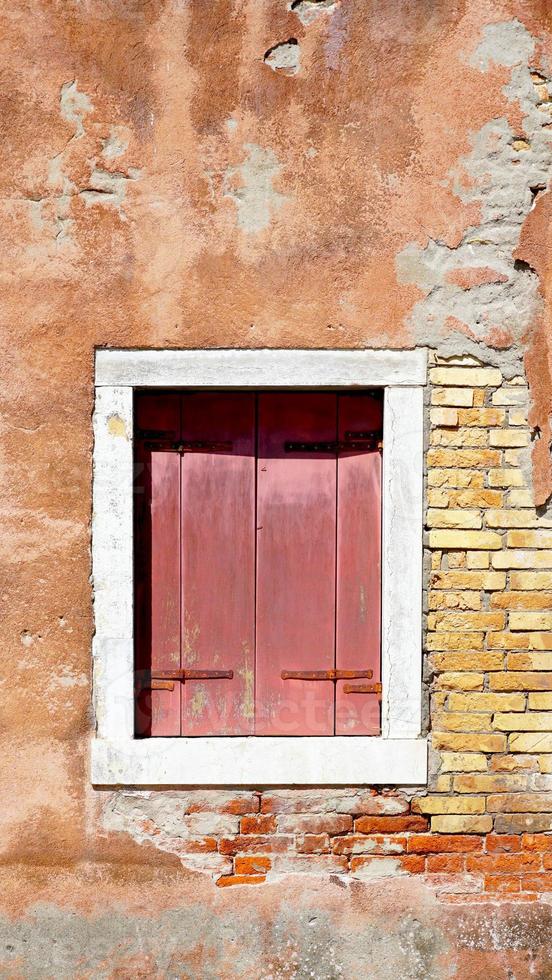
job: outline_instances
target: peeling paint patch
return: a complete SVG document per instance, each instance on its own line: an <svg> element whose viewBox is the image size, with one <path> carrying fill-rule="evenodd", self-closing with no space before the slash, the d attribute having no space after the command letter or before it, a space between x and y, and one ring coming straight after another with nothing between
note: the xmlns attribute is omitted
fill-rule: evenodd
<svg viewBox="0 0 552 980"><path fill-rule="evenodd" d="M68 122L75 126L74 138L81 138L84 134L83 117L93 111L93 106L91 100L85 93L78 90L77 81L73 80L72 82L62 85L60 95L60 109L62 117Z"/></svg>
<svg viewBox="0 0 552 980"><path fill-rule="evenodd" d="M398 858L388 857L379 857L376 859L371 860L354 872L354 877L358 877L364 879L373 879L399 876L408 873L402 868Z"/></svg>
<svg viewBox="0 0 552 980"><path fill-rule="evenodd" d="M192 622L188 610L184 611L184 626L182 636L182 651L183 661L186 666L191 666L198 661L197 645L200 635L200 626L196 623ZM179 662L180 658L178 653L175 653L176 661Z"/></svg>
<svg viewBox="0 0 552 980"><path fill-rule="evenodd" d="M84 673L74 674L65 669L61 675L52 678L49 684L49 688L62 687L60 688L86 687L89 683L89 679Z"/></svg>
<svg viewBox="0 0 552 980"><path fill-rule="evenodd" d="M111 797L105 809L103 822L106 830L128 833L138 844L149 844L163 852L177 856L185 868L215 876L231 873L232 859L217 852L215 843L204 839L204 835L221 834L225 835L238 833L239 817L231 814L212 812L186 812L191 805L190 794L178 792L156 793L137 791L117 793ZM231 799L233 794L225 793L220 801L220 806L224 807L225 798ZM201 801L196 794L197 804L201 810Z"/></svg>
<svg viewBox="0 0 552 980"><path fill-rule="evenodd" d="M289 9L295 13L303 24L307 26L313 23L323 14L329 14L333 13L337 5L337 0L293 0Z"/></svg>
<svg viewBox="0 0 552 980"><path fill-rule="evenodd" d="M281 42L270 48L264 55L264 63L274 71L277 71L287 75L293 75L297 74L300 68L300 48L296 38L291 38L284 42Z"/></svg>
<svg viewBox="0 0 552 980"><path fill-rule="evenodd" d="M88 186L79 192L82 198L88 206L98 203L112 205L120 208L125 197L128 180L137 180L141 173L134 168L129 168L127 173L117 171L113 172L97 167L92 161L91 175ZM120 213L124 218L124 212Z"/></svg>
<svg viewBox="0 0 552 980"><path fill-rule="evenodd" d="M285 196L275 190L273 185L274 179L281 173L281 166L273 150L269 148L264 149L256 144L245 144L247 156L244 162L238 167L227 170L223 182L223 194L236 204L238 226L247 233L255 234L269 226L273 211L280 209L287 200Z"/></svg>
<svg viewBox="0 0 552 980"><path fill-rule="evenodd" d="M245 667L239 671L244 683L243 695L240 707L240 713L245 720L250 720L254 718L254 674L251 668ZM244 656L248 656L249 650L244 643Z"/></svg>
<svg viewBox="0 0 552 980"><path fill-rule="evenodd" d="M75 221L71 216L72 199L79 196L87 206L95 204L115 206L122 220L126 220L126 215L121 206L126 194L128 182L136 180L142 175L139 169L129 167L127 171L110 171L97 165L97 158L86 161L91 171L86 187L80 186L69 177L66 171L74 143L85 135L84 117L93 110L92 102L86 94L78 91L77 82L63 84L60 93L60 111L62 118L74 125L75 131L61 150L48 161L47 185L52 193L43 197L30 199L30 217L33 228L37 231L43 231L47 220L56 243L70 242ZM124 154L129 146L126 126L111 127L110 135L101 140L101 156L108 161Z"/></svg>
<svg viewBox="0 0 552 980"><path fill-rule="evenodd" d="M121 437L128 440L128 435L124 419L116 414L109 417L107 424L107 428L110 435L117 437Z"/></svg>
<svg viewBox="0 0 552 980"><path fill-rule="evenodd" d="M509 67L526 63L532 58L535 47L535 41L518 19L510 21L486 25L483 31L483 38L469 59L468 63L482 71L487 71L492 64L500 66Z"/></svg>
<svg viewBox="0 0 552 980"><path fill-rule="evenodd" d="M129 140L127 135L122 127L112 127L109 137L102 140L102 149L101 154L105 159L110 160L117 158L125 154L128 147Z"/></svg>
<svg viewBox="0 0 552 980"><path fill-rule="evenodd" d="M191 716L196 719L202 715L205 708L207 706L208 700L207 694L204 687L197 687L192 697L190 704Z"/></svg>

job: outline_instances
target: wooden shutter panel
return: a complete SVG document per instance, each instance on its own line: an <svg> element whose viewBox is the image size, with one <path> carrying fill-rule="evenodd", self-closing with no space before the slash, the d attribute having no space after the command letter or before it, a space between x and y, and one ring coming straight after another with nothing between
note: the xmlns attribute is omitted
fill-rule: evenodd
<svg viewBox="0 0 552 980"><path fill-rule="evenodd" d="M341 669L371 669L374 676L368 681L336 681L336 735L372 735L380 732L380 701L377 693L358 693L351 689L380 683L381 529L381 454L377 451L367 452L363 451L342 451L338 454L337 503L337 563L336 668ZM340 440L345 440L348 433L382 432L382 400L364 395L339 395L338 400L338 431Z"/></svg>
<svg viewBox="0 0 552 980"><path fill-rule="evenodd" d="M255 395L250 393L202 392L182 396L182 440L228 442L226 449L184 452L181 460L182 474L182 668L208 670L233 670L233 679L186 680L183 686L182 707L182 735L235 735L253 733L254 718L255 506Z"/></svg>
<svg viewBox="0 0 552 980"><path fill-rule="evenodd" d="M180 479L178 454L155 448L155 434L160 433L165 440L177 440L180 426L180 400L178 396L138 396L136 403L137 435L137 478L135 484L136 588L135 630L136 634L136 661L138 688L136 720L136 732L141 735L168 736L180 734L180 683L175 683L172 690L149 688L149 672L180 668Z"/></svg>
<svg viewBox="0 0 552 980"><path fill-rule="evenodd" d="M342 447L355 434L382 431L382 401L375 396L342 394L199 392L180 395L138 395L136 401L136 649L137 687L136 728L137 735L331 735L377 734L380 729L379 693L355 692L354 687L380 684L381 453ZM232 671L232 678L186 678L171 685L140 686L152 671L183 670ZM373 671L372 679L322 680L282 679L282 672L328 671ZM286 442L333 443L338 439L340 449L319 447L312 451L286 451Z"/></svg>
<svg viewBox="0 0 552 980"><path fill-rule="evenodd" d="M286 453L284 444L289 440L336 440L336 398L330 394L263 393L258 396L256 706L256 733L260 735L330 735L334 729L334 687L331 681L282 680L282 670L328 670L334 667L336 504L336 457L334 452Z"/></svg>

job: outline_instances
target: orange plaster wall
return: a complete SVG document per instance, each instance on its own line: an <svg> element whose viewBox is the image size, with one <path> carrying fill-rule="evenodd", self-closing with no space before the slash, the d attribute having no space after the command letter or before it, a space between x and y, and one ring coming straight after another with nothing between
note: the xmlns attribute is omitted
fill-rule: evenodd
<svg viewBox="0 0 552 980"><path fill-rule="evenodd" d="M34 935L32 953L6 951L5 976L269 976L285 976L291 954L273 924L279 915L306 963L315 935L329 957L319 975L334 976L329 946L338 933L345 976L370 967L373 976L441 977L452 948L459 978L512 967L519 978L529 976L529 953L549 927L545 909L538 924L525 912L523 944L516 947L507 911L500 910L505 936L498 955L489 924L496 910L461 929L455 916L440 918L434 895L415 882L394 881L382 906L380 886L357 882L346 894L338 882L300 881L285 875L254 900L254 931L244 929L252 907L251 891L214 888L210 877L184 869L178 859L103 826L105 795L90 788L87 768L92 720L90 690L92 619L90 571L90 508L94 348L99 347L411 347L421 343L450 356L468 351L515 374L525 357L533 398L532 425L541 429L533 489L539 504L550 495L552 477L545 441L550 438L550 345L548 324L548 211L543 194L527 224L519 256L536 271L540 292L521 337L496 320L511 298L501 293L481 334L456 305L444 322L432 322L431 289L418 268L410 274L400 256L436 243L453 257L468 230L481 224L482 204L472 185L486 176L464 165L483 126L502 119L514 135L530 138L518 99L504 93L513 76L504 53L480 68L469 62L489 26L507 23L535 42L530 60L548 78L552 21L546 0L336 0L305 24L285 0L15 0L0 11L2 141L0 175L2 254L1 448L2 452L2 629L1 904L7 922ZM459 295L481 288L505 287L504 272L472 274L463 257L457 274L441 265L435 274ZM265 63L266 51L292 38L298 40L299 69L291 74ZM64 936L75 915L80 923L64 959L51 959L51 937ZM383 916L390 945L375 962L370 956ZM427 332L412 323L414 308L429 298ZM138 924L146 915L161 923L142 943ZM345 949L364 928L366 945L356 959ZM420 909L414 937L406 940L413 908ZM543 970L551 968L543 950L535 954ZM236 942L245 948L241 962L233 958ZM48 957L36 936L48 938ZM310 933L308 909L318 924Z"/></svg>

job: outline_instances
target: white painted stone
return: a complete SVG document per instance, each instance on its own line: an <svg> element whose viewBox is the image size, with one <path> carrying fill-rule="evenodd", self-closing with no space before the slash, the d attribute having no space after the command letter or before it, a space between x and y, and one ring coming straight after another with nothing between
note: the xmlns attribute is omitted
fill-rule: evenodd
<svg viewBox="0 0 552 980"><path fill-rule="evenodd" d="M263 785L400 784L424 784L427 773L427 748L425 739L392 740L381 738L336 736L332 737L287 738L279 737L164 738L135 740L123 743L105 739L95 739L92 744L92 782L97 785L133 784L146 785Z"/></svg>
<svg viewBox="0 0 552 980"><path fill-rule="evenodd" d="M94 605L96 636L133 638L132 564L133 506L132 389L127 387L97 389L93 424L94 432L93 505L92 530L92 563L94 590Z"/></svg>
<svg viewBox="0 0 552 980"><path fill-rule="evenodd" d="M427 377L427 353L423 348L410 351L360 350L353 351L260 349L256 350L217 349L209 350L97 350L96 355L96 385L147 387L225 387L232 388L255 387L292 387L308 388L401 385L424 385Z"/></svg>
<svg viewBox="0 0 552 980"><path fill-rule="evenodd" d="M93 641L94 687L94 703L97 737L126 746L136 744L133 740L134 732L134 654L132 638L111 638L95 636Z"/></svg>
<svg viewBox="0 0 552 980"><path fill-rule="evenodd" d="M100 737L132 739L133 735L133 508L132 389L127 387L105 387L97 390L93 423L94 441L92 544L92 571L94 591L95 636L93 641L94 693L97 733Z"/></svg>
<svg viewBox="0 0 552 980"><path fill-rule="evenodd" d="M92 745L92 781L101 785L242 785L423 784L427 776L426 742L419 738L421 719L422 476L423 458L423 390L418 386L426 381L426 351L414 351L98 351L94 421L93 556L94 606L96 631L93 647L97 736ZM134 694L133 671L133 497L132 404L134 387L288 387L341 389L385 385L383 478L382 737L278 738L133 738Z"/></svg>
<svg viewBox="0 0 552 980"><path fill-rule="evenodd" d="M389 738L414 738L420 734L421 710L422 632L422 558L423 488L423 389L390 387L385 389L384 416L382 579L382 735Z"/></svg>

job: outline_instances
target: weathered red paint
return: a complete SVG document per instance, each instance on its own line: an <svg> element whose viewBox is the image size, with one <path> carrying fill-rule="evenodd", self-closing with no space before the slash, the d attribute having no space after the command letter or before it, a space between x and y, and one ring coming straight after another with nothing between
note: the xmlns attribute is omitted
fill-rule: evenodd
<svg viewBox="0 0 552 980"><path fill-rule="evenodd" d="M371 683L379 683L381 676L380 661L381 557L381 453L377 451L342 452L338 454L337 498L336 667L343 669L372 669ZM347 693L344 681L336 682L335 733L344 735L377 734L380 729L379 697L377 693L369 694L356 692ZM338 400L338 440L345 440L346 432L382 431L383 423L382 401L380 397L339 395Z"/></svg>
<svg viewBox="0 0 552 980"><path fill-rule="evenodd" d="M182 735L227 735L250 734L253 730L254 608L255 554L255 394L220 392L182 395L182 440L230 441L233 447L223 452L185 452L181 457L182 491L182 662L183 668L233 670L233 679L187 680L183 686L182 709Z"/></svg>
<svg viewBox="0 0 552 980"><path fill-rule="evenodd" d="M256 734L328 735L333 733L334 691L332 681L282 680L281 670L327 670L334 666L335 607L335 549L336 455L331 453L296 454L286 453L284 445L287 440L333 440L336 432L336 397L330 394L269 393L259 395L258 498L257 521L258 545L257 567Z"/></svg>
<svg viewBox="0 0 552 980"><path fill-rule="evenodd" d="M139 733L157 735L274 735L373 734L379 730L379 695L344 689L344 680L367 678L377 684L380 678L380 594L381 464L378 450L289 452L288 442L343 443L353 434L382 431L382 409L379 397L322 393L253 393L203 392L161 397L139 396L137 406L138 426L147 433L138 443L138 455L146 459L148 515L146 526L138 508L139 547L146 550L138 554L137 617L137 669L150 666L160 681L151 690L151 723L140 721ZM178 445L206 441L226 446L222 449L177 452ZM191 677L189 671L225 672L232 677ZM163 448L151 448L156 428ZM165 681L171 669L172 686ZM140 695L139 714L145 709Z"/></svg>

